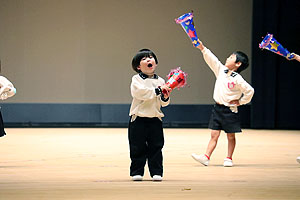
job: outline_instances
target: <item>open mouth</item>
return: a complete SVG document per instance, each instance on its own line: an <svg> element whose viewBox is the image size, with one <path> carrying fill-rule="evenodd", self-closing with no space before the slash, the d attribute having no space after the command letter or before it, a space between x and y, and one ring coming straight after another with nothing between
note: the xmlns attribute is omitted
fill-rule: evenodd
<svg viewBox="0 0 300 200"><path fill-rule="evenodd" d="M150 68L153 66L150 62L147 66Z"/></svg>

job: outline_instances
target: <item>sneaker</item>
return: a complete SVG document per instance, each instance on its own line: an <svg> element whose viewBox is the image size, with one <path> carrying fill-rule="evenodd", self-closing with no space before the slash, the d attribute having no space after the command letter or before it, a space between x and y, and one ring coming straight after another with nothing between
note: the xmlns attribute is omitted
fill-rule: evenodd
<svg viewBox="0 0 300 200"><path fill-rule="evenodd" d="M205 166L208 166L209 164L209 160L204 154L200 155L198 155L194 153L191 155L193 159L199 162Z"/></svg>
<svg viewBox="0 0 300 200"><path fill-rule="evenodd" d="M298 157L297 158L297 162L300 163L300 156Z"/></svg>
<svg viewBox="0 0 300 200"><path fill-rule="evenodd" d="M227 158L226 159L225 157L223 166L226 167L232 167L233 165L233 163L231 159Z"/></svg>
<svg viewBox="0 0 300 200"><path fill-rule="evenodd" d="M162 181L163 180L162 176L158 175L154 175L152 178L153 181Z"/></svg>
<svg viewBox="0 0 300 200"><path fill-rule="evenodd" d="M135 181L142 181L143 180L143 176L139 175L134 175L133 177L132 175L132 180Z"/></svg>

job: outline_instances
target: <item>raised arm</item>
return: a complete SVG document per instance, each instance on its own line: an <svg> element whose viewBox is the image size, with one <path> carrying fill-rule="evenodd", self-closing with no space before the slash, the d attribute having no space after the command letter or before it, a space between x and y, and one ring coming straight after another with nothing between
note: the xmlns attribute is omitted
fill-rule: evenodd
<svg viewBox="0 0 300 200"><path fill-rule="evenodd" d="M217 76L218 76L219 71L222 66L224 66L219 60L209 49L204 46L202 42L198 39L198 42L201 44L196 47L197 48L202 52L205 61L214 73L216 77Z"/></svg>

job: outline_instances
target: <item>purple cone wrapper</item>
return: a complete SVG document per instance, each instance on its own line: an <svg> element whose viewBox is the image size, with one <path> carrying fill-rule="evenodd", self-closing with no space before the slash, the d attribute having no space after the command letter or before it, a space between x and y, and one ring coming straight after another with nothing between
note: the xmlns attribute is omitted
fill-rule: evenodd
<svg viewBox="0 0 300 200"><path fill-rule="evenodd" d="M182 27L185 31L192 41L193 44L197 47L200 43L198 42L198 38L194 24L193 19L193 13L191 12L192 13L187 13L183 15L176 19L175 20L176 23L181 25Z"/></svg>
<svg viewBox="0 0 300 200"><path fill-rule="evenodd" d="M287 58L287 59L291 59L294 58L294 55L293 55L286 49L274 38L272 34L267 34L263 40L259 45L259 48L264 49L266 49L277 54Z"/></svg>

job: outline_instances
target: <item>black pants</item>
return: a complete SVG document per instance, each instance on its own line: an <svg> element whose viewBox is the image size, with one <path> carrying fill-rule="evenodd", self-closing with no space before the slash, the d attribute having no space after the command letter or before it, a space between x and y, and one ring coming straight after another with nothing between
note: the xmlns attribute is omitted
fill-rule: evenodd
<svg viewBox="0 0 300 200"><path fill-rule="evenodd" d="M4 136L5 135L6 135L4 128L4 126L1 112L0 110L0 137Z"/></svg>
<svg viewBox="0 0 300 200"><path fill-rule="evenodd" d="M147 160L148 162L148 166L151 177L155 175L163 175L163 161L162 150L164 143L164 138L163 134L162 121L158 118L153 118L137 117L134 121L129 123L128 133L130 152L131 163L130 170L130 176L139 175L144 175L144 168Z"/></svg>

